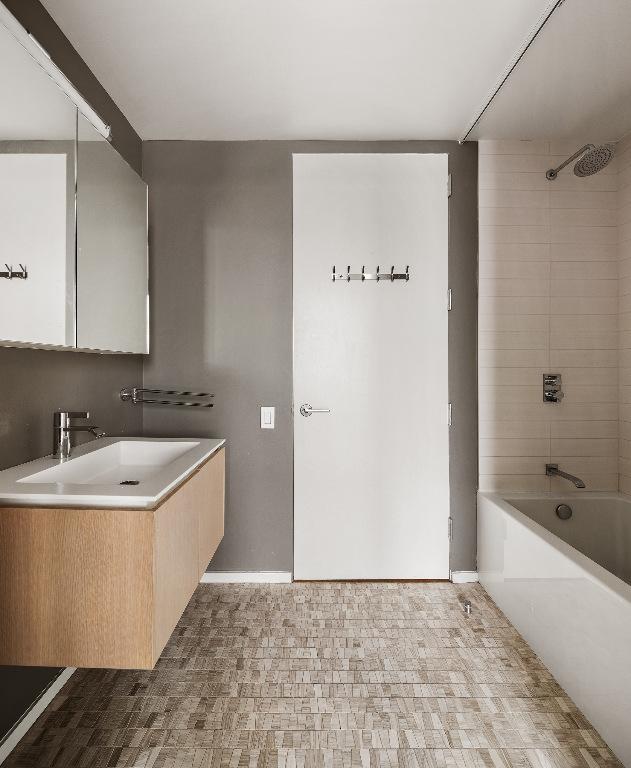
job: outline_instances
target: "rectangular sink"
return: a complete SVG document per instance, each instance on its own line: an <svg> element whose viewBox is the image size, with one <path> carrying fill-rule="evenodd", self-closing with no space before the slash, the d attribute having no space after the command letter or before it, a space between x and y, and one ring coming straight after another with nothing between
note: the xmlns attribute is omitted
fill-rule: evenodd
<svg viewBox="0 0 631 768"><path fill-rule="evenodd" d="M62 462L50 456L0 472L0 506L70 506L151 508L225 443L221 439L106 438L88 443L74 450L71 458Z"/></svg>
<svg viewBox="0 0 631 768"><path fill-rule="evenodd" d="M171 463L199 445L199 441L187 442L126 441L122 440L59 464L18 480L17 483L69 483L83 485L121 484L126 483L130 484L153 477Z"/></svg>

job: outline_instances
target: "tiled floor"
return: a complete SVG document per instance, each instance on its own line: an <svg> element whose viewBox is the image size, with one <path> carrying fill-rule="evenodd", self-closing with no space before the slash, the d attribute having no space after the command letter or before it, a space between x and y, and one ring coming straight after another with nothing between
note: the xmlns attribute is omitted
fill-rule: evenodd
<svg viewBox="0 0 631 768"><path fill-rule="evenodd" d="M150 672L78 671L10 757L5 768L17 766L179 768L328 766L459 768L515 766L521 768L590 768L619 765L597 734L479 585L326 583L282 585L200 585L155 669ZM473 602L473 614L467 618L460 605L466 597Z"/></svg>

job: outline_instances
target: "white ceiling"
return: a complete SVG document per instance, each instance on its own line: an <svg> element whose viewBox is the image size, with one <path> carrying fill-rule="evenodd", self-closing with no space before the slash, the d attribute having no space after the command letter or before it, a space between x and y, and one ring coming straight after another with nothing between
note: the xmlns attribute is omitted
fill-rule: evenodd
<svg viewBox="0 0 631 768"><path fill-rule="evenodd" d="M555 138L597 142L618 140L631 131L631 0L567 0L551 17L469 138L519 138L538 139Z"/></svg>
<svg viewBox="0 0 631 768"><path fill-rule="evenodd" d="M458 139L505 67L539 19L550 0L265 0L43 0L44 4L143 139Z"/></svg>

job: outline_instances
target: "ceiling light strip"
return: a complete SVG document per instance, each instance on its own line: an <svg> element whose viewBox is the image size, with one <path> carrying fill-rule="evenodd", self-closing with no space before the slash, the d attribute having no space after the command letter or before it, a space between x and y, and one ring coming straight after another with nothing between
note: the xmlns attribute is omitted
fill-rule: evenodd
<svg viewBox="0 0 631 768"><path fill-rule="evenodd" d="M55 63L47 51L32 34L28 32L5 6L0 1L0 22L62 91L102 136L107 139L111 139L111 128L90 105Z"/></svg>
<svg viewBox="0 0 631 768"><path fill-rule="evenodd" d="M493 101L498 93L553 14L566 0L552 0L546 7L536 23L516 53L511 59L503 71L500 77L483 102L472 121L468 125L467 130L459 141L460 144L464 143Z"/></svg>

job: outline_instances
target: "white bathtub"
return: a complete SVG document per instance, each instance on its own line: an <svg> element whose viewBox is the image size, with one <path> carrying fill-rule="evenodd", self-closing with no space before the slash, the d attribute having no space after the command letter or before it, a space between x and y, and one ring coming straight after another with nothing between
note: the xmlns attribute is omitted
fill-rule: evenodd
<svg viewBox="0 0 631 768"><path fill-rule="evenodd" d="M612 493L583 493L564 496L479 492L478 497L478 566L480 582L625 765L631 768L631 499ZM569 504L573 510L572 518L564 522L556 516L555 509L561 503Z"/></svg>

